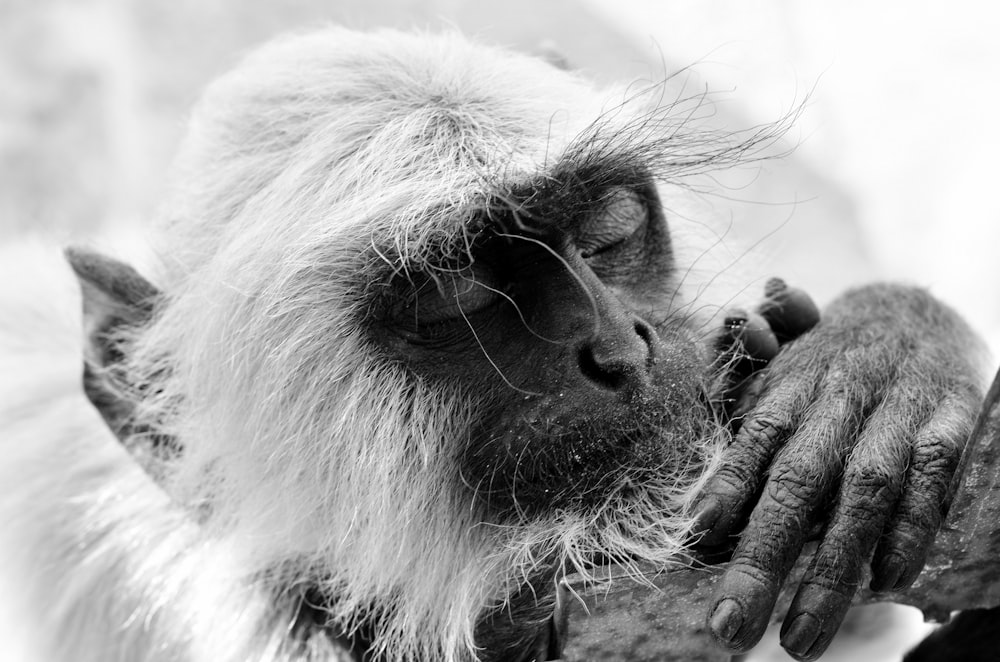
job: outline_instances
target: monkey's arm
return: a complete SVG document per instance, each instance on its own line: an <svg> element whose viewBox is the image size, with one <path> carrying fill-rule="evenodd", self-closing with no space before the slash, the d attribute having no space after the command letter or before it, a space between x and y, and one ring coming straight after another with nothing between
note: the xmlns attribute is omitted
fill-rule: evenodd
<svg viewBox="0 0 1000 662"><path fill-rule="evenodd" d="M767 369L761 397L744 419L719 471L713 476L699 503L699 518L709 545L737 532L742 512L753 509L713 604L709 625L720 643L733 650L746 650L758 642L766 627L779 590L813 525L826 520L819 548L787 614L781 635L783 646L797 659L815 659L826 649L871 563L871 587L877 591L906 587L916 578L948 505L953 477L982 396L979 341L955 313L920 289L877 284L849 292L829 305L819 326L787 345Z"/></svg>

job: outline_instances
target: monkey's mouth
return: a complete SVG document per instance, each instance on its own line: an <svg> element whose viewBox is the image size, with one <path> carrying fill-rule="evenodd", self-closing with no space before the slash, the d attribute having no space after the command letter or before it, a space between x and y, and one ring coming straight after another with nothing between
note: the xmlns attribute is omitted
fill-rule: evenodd
<svg viewBox="0 0 1000 662"><path fill-rule="evenodd" d="M681 409L675 401L662 399L654 404L645 398L633 406L622 407L610 414L579 418L568 424L559 419L549 421L527 420L493 437L488 445L466 454L463 463L465 484L471 488L475 499L491 513L520 519L562 511L592 513L599 509L629 503L648 492L666 487L675 489L692 482L704 469L708 456L705 440L710 436L706 425L711 420L702 401L690 402Z"/></svg>

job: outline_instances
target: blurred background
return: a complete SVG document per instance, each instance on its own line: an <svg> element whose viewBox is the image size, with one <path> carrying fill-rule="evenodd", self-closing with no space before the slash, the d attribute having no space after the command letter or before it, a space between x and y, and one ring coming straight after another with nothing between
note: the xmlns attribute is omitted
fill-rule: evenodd
<svg viewBox="0 0 1000 662"><path fill-rule="evenodd" d="M793 150L782 158L718 176L718 193L701 197L696 214L731 246L728 260L757 273L782 275L825 301L848 285L885 277L924 285L959 309L997 350L1000 346L1000 196L996 195L1000 122L996 121L1000 67L1000 11L987 3L959 0L946 4L908 1L800 3L789 0L577 0L288 0L0 0L0 244L39 233L64 243L99 236L129 235L153 214L189 108L206 82L231 67L248 48L279 32L333 22L361 28L377 26L437 28L453 26L488 41L536 53L555 51L596 81L657 81L684 68L675 80L690 92L711 91L717 127L737 130L776 120L801 105L802 113L783 146ZM851 623L856 636L843 638L826 659L893 660L920 632L918 613L873 609ZM790 659L764 645L753 660Z"/></svg>

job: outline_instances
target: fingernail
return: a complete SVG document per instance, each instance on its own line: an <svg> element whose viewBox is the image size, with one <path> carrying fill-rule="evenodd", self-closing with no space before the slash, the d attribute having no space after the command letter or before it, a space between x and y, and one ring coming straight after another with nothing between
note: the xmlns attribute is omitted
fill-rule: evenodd
<svg viewBox="0 0 1000 662"><path fill-rule="evenodd" d="M718 499L710 496L702 500L695 516L695 524L693 530L695 534L701 534L706 533L714 527L720 517L721 509Z"/></svg>
<svg viewBox="0 0 1000 662"><path fill-rule="evenodd" d="M791 654L798 657L805 657L821 635L819 620L807 613L802 613L795 617L791 623L781 636L781 645Z"/></svg>
<svg viewBox="0 0 1000 662"><path fill-rule="evenodd" d="M743 624L743 617L741 607L735 600L728 598L720 602L716 607L710 619L710 628L717 638L726 643L731 643Z"/></svg>
<svg viewBox="0 0 1000 662"><path fill-rule="evenodd" d="M906 564L905 560L899 554L889 554L882 559L873 575L870 586L873 591L880 592L884 592L898 589Z"/></svg>

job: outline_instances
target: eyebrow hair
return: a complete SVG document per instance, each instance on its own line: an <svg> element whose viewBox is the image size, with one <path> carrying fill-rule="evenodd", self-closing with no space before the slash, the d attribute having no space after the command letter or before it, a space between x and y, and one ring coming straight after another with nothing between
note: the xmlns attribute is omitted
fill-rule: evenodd
<svg viewBox="0 0 1000 662"><path fill-rule="evenodd" d="M610 191L623 188L637 190L645 189L652 185L653 179L646 167L633 161L603 159L581 164L567 159L557 163L549 173L538 175L527 181L513 184L493 194L485 207L485 215L470 229L505 228L514 227L539 234L546 234L554 230L566 230L572 227L581 216L590 212L606 198Z"/></svg>

